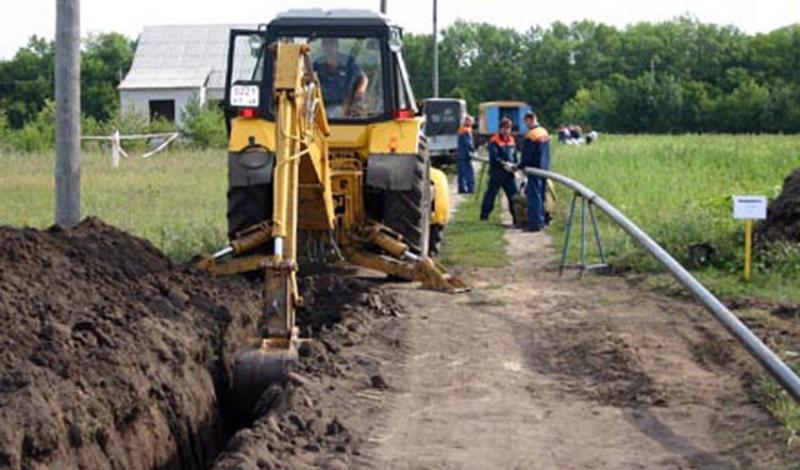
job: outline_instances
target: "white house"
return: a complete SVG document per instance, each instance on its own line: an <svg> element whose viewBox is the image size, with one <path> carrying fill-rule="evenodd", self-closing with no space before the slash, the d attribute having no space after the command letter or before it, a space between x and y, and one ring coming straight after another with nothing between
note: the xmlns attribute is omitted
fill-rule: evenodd
<svg viewBox="0 0 800 470"><path fill-rule="evenodd" d="M121 111L126 112L132 111L145 115L150 119L158 117L177 123L182 121L182 112L188 102L195 97L203 105L223 98L230 29L255 29L254 25L170 25L166 26L146 26L140 36L131 69L119 86Z"/></svg>

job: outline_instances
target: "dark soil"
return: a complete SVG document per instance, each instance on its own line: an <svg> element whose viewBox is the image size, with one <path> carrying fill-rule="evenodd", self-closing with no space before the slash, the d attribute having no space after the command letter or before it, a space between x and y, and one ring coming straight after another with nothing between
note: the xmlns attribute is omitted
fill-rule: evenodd
<svg viewBox="0 0 800 470"><path fill-rule="evenodd" d="M768 205L768 219L759 225L758 234L761 238L771 241L781 241L800 242L800 168L785 179L781 194Z"/></svg>
<svg viewBox="0 0 800 470"><path fill-rule="evenodd" d="M205 468L214 459L227 435L223 413L233 357L238 346L254 335L260 304L259 291L241 280L218 280L188 267L175 266L150 244L94 219L87 219L71 231L52 229L45 231L0 227L0 468L77 468L94 469Z"/></svg>
<svg viewBox="0 0 800 470"><path fill-rule="evenodd" d="M251 469L350 468L353 458L361 453L364 424L350 414L345 404L351 403L354 395L367 389L384 390L391 386L382 375L377 362L367 354L361 354L364 342L377 336L372 334L377 327L390 327L399 317L399 309L394 297L371 282L328 273L301 278L300 285L307 304L299 313L298 321L303 337L311 339L300 346L300 362L293 372L291 380L286 385L274 385L263 394L257 405L256 418L252 425L240 431L231 439L227 451L218 458L215 469ZM384 338L385 347L396 347L389 338Z"/></svg>
<svg viewBox="0 0 800 470"><path fill-rule="evenodd" d="M539 326L543 336L536 341L542 346L537 352L537 359L541 364L542 371L549 374L562 375L566 377L565 383L570 383L570 391L606 406L624 407L663 406L667 404L666 396L654 383L650 376L646 373L634 347L606 327L597 332L597 325L592 325L587 321L580 321L575 324ZM558 338L554 341L548 341L547 338Z"/></svg>

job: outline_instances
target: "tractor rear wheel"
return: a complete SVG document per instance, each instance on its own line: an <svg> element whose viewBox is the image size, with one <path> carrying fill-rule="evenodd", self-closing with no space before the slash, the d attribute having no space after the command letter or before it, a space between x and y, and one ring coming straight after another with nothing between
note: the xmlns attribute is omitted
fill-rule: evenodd
<svg viewBox="0 0 800 470"><path fill-rule="evenodd" d="M412 189L405 191L389 191L384 195L383 214L383 223L401 234L412 253L422 256L427 256L429 247L431 204L430 163L426 152L415 155L416 161L414 179Z"/></svg>

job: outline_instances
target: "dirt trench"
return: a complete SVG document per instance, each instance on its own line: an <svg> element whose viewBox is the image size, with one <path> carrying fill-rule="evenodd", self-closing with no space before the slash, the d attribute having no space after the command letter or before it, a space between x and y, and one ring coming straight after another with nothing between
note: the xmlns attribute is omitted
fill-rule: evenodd
<svg viewBox="0 0 800 470"><path fill-rule="evenodd" d="M208 467L229 433L224 417L233 356L238 345L255 335L260 305L258 291L242 280L219 281L185 266L176 266L150 244L94 219L87 219L70 231L0 228L0 468L21 469L50 468L194 469Z"/></svg>
<svg viewBox="0 0 800 470"><path fill-rule="evenodd" d="M353 395L388 388L376 360L354 345L372 343L389 352L398 346L392 332L401 312L392 295L381 288L378 281L353 277L351 271L314 271L298 278L306 303L297 314L302 337L313 340L302 344L300 364L292 370L292 382L266 390L252 416L243 416L229 398L232 364L236 351L258 336L262 283L238 278L220 280L186 266L175 266L147 241L133 237L96 219L87 219L70 231L0 228L0 469L101 469L314 468L347 465L361 445L359 434L350 432L343 405L351 404Z"/></svg>
<svg viewBox="0 0 800 470"><path fill-rule="evenodd" d="M218 470L249 469L302 469L321 468L338 469L349 468L361 452L365 432L369 427L369 413L380 414L380 396L391 387L383 376L380 355L395 356L401 349L398 325L402 320L402 310L391 293L381 288L379 279L360 278L330 272L300 279L307 305L299 311L298 323L303 338L308 339L300 346L300 361L291 373L291 379L285 384L277 384L265 391L254 410L255 420L234 435L213 466Z"/></svg>

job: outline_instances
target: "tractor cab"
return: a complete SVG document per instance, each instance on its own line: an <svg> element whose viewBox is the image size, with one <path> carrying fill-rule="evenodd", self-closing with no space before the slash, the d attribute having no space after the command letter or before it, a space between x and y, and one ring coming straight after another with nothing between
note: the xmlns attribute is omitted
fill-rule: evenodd
<svg viewBox="0 0 800 470"><path fill-rule="evenodd" d="M381 14L364 10L289 10L256 29L231 31L226 87L226 111L229 130L229 235L271 216L268 199L271 191L276 148L286 132L277 132L277 97L287 86L286 77L294 77L301 68L309 109L324 110L324 125L316 127L311 151L329 163L336 214L343 221L338 226L348 230L366 220L381 222L402 236L413 252L422 255L436 251L438 234L448 217L446 176L430 169L429 143L424 133L424 118L419 116L402 53L402 30ZM300 218L301 230L312 226L310 211L304 211ZM307 181L303 181L303 191L310 191L309 198L318 198L321 194L310 190ZM279 50L297 49L299 55L280 55Z"/></svg>
<svg viewBox="0 0 800 470"><path fill-rule="evenodd" d="M231 35L226 93L226 102L229 118L241 115L250 115L272 120L273 105L271 93L274 70L273 56L268 46L276 42L300 43L308 45L313 69L318 76L329 121L333 124L363 124L415 116L417 111L407 72L402 57L402 31L385 17L374 12L358 10L312 10L290 10L277 16L272 22L255 30L233 30Z"/></svg>

